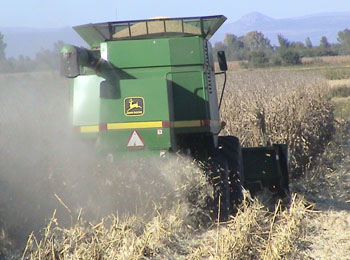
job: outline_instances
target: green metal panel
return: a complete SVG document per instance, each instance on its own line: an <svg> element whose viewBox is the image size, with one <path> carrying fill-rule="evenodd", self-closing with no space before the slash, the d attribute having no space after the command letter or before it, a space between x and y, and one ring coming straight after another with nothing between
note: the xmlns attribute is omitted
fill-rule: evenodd
<svg viewBox="0 0 350 260"><path fill-rule="evenodd" d="M100 123L118 123L118 125L125 123L141 123L141 128L125 126L129 129L123 129L103 131L99 132L99 148L105 152L112 153L116 153L119 151L133 151L126 145L130 136L134 130L138 131L145 144L143 149L150 150L148 149L168 150L171 145L171 137L170 129L162 128L162 121L170 121L168 97L168 87L165 78L150 78L145 79L121 80L120 87L121 97L117 99L101 99L100 104ZM126 102L128 98L134 98L134 104L138 98L143 98L143 113L139 115L127 115L125 110ZM161 127L143 128L142 123L157 122ZM158 130L162 130L160 135Z"/></svg>
<svg viewBox="0 0 350 260"><path fill-rule="evenodd" d="M186 38L175 38L169 39L169 45L171 65L174 66L178 65L199 64L204 64L204 48L203 39L198 37L190 37Z"/></svg>
<svg viewBox="0 0 350 260"><path fill-rule="evenodd" d="M100 116L100 123L115 122L140 122L162 120L169 120L169 112L167 86L166 80L162 78L150 78L147 79L120 80L120 88L121 98L115 99L101 99ZM124 99L130 97L142 97L144 100L144 112L142 116L128 116L124 114Z"/></svg>
<svg viewBox="0 0 350 260"><path fill-rule="evenodd" d="M169 80L171 80L171 78L168 74L174 73L189 72L203 72L204 74L203 64L198 64L200 65L193 65L175 66L171 66L151 67L129 68L124 68L119 71L121 71L120 75L122 80L123 79L135 79L156 78L161 78Z"/></svg>
<svg viewBox="0 0 350 260"><path fill-rule="evenodd" d="M108 54L108 58L110 62L119 68L137 67L160 66L170 65L169 44L168 39L161 39L157 40L147 40L131 41L109 42L107 44Z"/></svg>
<svg viewBox="0 0 350 260"><path fill-rule="evenodd" d="M126 68L154 67L165 66L196 65L204 63L203 50L203 39L196 37L188 37L184 38L156 39L148 40L112 41L107 43L108 60L115 66L121 69Z"/></svg>
<svg viewBox="0 0 350 260"><path fill-rule="evenodd" d="M99 135L99 140L97 149L101 152L105 154L111 153L120 156L119 152L130 152L134 153L148 151L153 150L157 150L159 155L159 150L163 150L167 151L171 146L171 135L170 128L162 129L162 135L157 135L157 130L159 129L153 128L151 129L136 129L118 130L102 132ZM136 149L128 148L127 145L128 141L131 135L134 130L138 132L143 140L145 147L140 149Z"/></svg>
<svg viewBox="0 0 350 260"><path fill-rule="evenodd" d="M204 81L203 76L203 71L189 71L185 72L180 72L170 73L166 76L171 82L172 88L172 92L174 103L174 121L193 120L198 120L209 119L209 106L208 102L206 98L206 93Z"/></svg>

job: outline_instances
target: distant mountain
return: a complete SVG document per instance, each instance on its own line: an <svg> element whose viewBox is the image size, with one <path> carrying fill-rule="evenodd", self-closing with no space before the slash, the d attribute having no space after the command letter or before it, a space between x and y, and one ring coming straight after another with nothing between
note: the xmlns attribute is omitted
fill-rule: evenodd
<svg viewBox="0 0 350 260"><path fill-rule="evenodd" d="M267 24L272 23L276 20L274 19L257 12L252 12L241 17L236 23L237 24L238 24L244 28L247 28L254 27L258 24L263 24L261 23Z"/></svg>
<svg viewBox="0 0 350 260"><path fill-rule="evenodd" d="M326 36L331 43L337 42L337 33L340 31L350 27L350 12L326 13L314 14L302 17L275 19L256 12L245 15L236 22L224 24L214 36L211 42L222 41L224 38L226 33L232 33L238 36L242 36L251 31L260 31L274 44L278 45L277 35L281 34L290 40L304 42L306 37L309 37L314 45L318 45L322 36Z"/></svg>
<svg viewBox="0 0 350 260"><path fill-rule="evenodd" d="M288 39L294 41L304 41L306 37L310 37L313 45L318 45L322 36L326 36L331 43L337 42L337 33L346 28L350 28L350 12L324 13L310 15L301 17L278 19L272 18L257 12L253 12L243 16L238 21L231 23L225 23L212 38L211 42L223 41L226 33L232 33L238 36L242 36L251 31L259 31L269 38L272 44L278 45L277 35L282 34ZM35 57L36 53L43 49L51 49L56 41L61 40L68 43L80 46L88 46L72 28L40 29L36 29L23 27L17 28L0 28L0 32L5 35L4 41L8 44L6 51L7 57L17 57L20 55Z"/></svg>

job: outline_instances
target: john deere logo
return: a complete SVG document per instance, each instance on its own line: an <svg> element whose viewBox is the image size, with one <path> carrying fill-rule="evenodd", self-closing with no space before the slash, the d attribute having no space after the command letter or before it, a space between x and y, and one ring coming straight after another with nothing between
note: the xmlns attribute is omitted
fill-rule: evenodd
<svg viewBox="0 0 350 260"><path fill-rule="evenodd" d="M124 114L128 116L140 116L144 114L144 99L141 97L129 97L124 99Z"/></svg>

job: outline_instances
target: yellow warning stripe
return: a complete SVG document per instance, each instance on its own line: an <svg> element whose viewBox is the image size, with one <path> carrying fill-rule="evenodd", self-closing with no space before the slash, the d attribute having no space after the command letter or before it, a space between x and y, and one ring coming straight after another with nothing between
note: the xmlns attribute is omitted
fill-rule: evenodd
<svg viewBox="0 0 350 260"><path fill-rule="evenodd" d="M83 133L94 133L99 132L99 126L97 125L93 125L95 126L81 126L80 128L80 132Z"/></svg>
<svg viewBox="0 0 350 260"><path fill-rule="evenodd" d="M140 122L122 123L108 123L107 125L107 129L110 130L130 129L134 129L136 128L140 129L145 128L162 128L162 121L151 121L147 122Z"/></svg>
<svg viewBox="0 0 350 260"><path fill-rule="evenodd" d="M190 120L188 121L175 121L171 122L171 126L176 128L187 127L200 127L201 125L201 120Z"/></svg>
<svg viewBox="0 0 350 260"><path fill-rule="evenodd" d="M118 123L109 123L105 124L106 128L105 130L116 130L135 129L158 128L163 128L163 122L161 121L149 121L147 122L140 122ZM201 120L187 120L185 121L174 121L168 122L168 126L175 128L194 127L199 127L203 126ZM96 133L100 131L100 129L99 125L94 125L90 126L80 126L79 128L81 133ZM219 125L219 121L210 121L212 126L213 125Z"/></svg>
<svg viewBox="0 0 350 260"><path fill-rule="evenodd" d="M216 120L211 120L205 123L209 124L207 125L202 125L204 124L202 120L188 120L186 121L172 121L171 123L171 127L177 128L188 127L194 127L209 126L219 126L220 124L220 122Z"/></svg>

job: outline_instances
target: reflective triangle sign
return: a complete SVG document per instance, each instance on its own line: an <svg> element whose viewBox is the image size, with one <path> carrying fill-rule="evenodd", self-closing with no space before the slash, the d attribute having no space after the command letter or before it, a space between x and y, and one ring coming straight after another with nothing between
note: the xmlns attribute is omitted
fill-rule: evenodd
<svg viewBox="0 0 350 260"><path fill-rule="evenodd" d="M128 140L127 145L128 148L143 148L145 146L144 142L139 133L135 130L134 130L131 134Z"/></svg>

